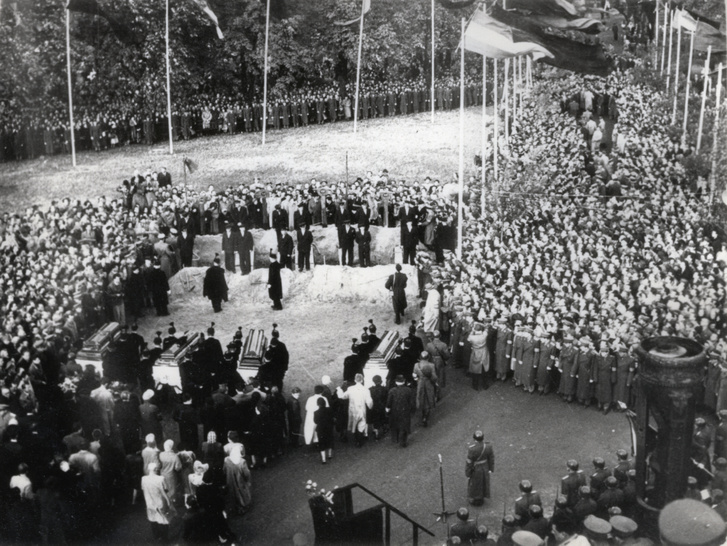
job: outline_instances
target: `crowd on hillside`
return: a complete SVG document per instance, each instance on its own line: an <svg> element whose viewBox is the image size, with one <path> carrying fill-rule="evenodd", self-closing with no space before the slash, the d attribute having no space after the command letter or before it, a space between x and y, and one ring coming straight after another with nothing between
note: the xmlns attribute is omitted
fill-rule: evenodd
<svg viewBox="0 0 727 546"><path fill-rule="evenodd" d="M727 361L725 294L727 256L724 234L714 225L704 221L705 181L688 179L679 159L694 152L668 136L668 113L658 108L659 93L620 74L609 77L602 85L578 76L543 85L552 100L550 108L525 107L515 126L508 151L516 177L512 188L497 188L504 192L517 187L523 177L535 176L530 185L531 194L516 200L518 206L500 206L497 199L491 200L479 221L467 222L462 261L450 255L441 267L434 267L433 279L444 286L445 305L454 323L468 333L478 321L490 334L488 343L507 352L490 364L499 379L509 369L515 369L515 383L531 392L557 391L568 401L578 400L586 406L594 398L606 412L618 401L628 403L627 388L634 363L627 349L641 338L656 335L690 336L704 345L712 361L704 399L709 407L722 409L727 402L719 377ZM568 363L562 356L568 348ZM550 356L559 366L549 364Z"/></svg>
<svg viewBox="0 0 727 546"><path fill-rule="evenodd" d="M166 110L147 112L128 104L119 104L100 110L81 106L75 113L75 144L77 150L102 150L130 144L151 144L168 139L168 123ZM186 140L206 135L260 132L263 124L263 107L262 98L249 102L240 97L202 94L186 104L175 104L172 113L173 138ZM8 108L3 110L0 120L0 161L22 160L62 153L67 154L71 151L69 121L65 105L56 110L33 113L17 113ZM344 95L334 85L318 89L309 87L283 94L273 94L268 102L267 129L272 130L352 120L355 106L355 90L348 89ZM393 83L363 82L359 102L359 120L425 112L431 109L431 90L422 79ZM436 110L450 110L459 106L459 80L447 76L436 81L434 101ZM467 76L464 106L482 104L482 84Z"/></svg>

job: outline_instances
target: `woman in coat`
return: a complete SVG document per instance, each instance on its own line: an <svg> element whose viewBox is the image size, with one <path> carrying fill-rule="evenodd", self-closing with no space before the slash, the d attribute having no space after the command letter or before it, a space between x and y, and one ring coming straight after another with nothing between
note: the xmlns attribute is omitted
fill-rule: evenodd
<svg viewBox="0 0 727 546"><path fill-rule="evenodd" d="M239 447L235 447L225 459L223 467L227 489L226 498L226 509L228 514L245 513L252 506L251 487L251 474L246 462L242 456Z"/></svg>
<svg viewBox="0 0 727 546"><path fill-rule="evenodd" d="M320 451L322 464L327 464L327 458L332 458L333 454L334 440L335 435L333 413L332 409L327 406L327 400L323 397L318 397L316 403L318 408L314 413L314 420L316 433L318 437L318 447Z"/></svg>
<svg viewBox="0 0 727 546"><path fill-rule="evenodd" d="M319 440L316 431L314 416L319 406L317 400L322 399L326 400L326 405L328 405L327 399L323 396L324 388L321 384L314 387L314 394L307 399L305 406L306 416L305 414L304 433L304 437L306 445L316 444Z"/></svg>
<svg viewBox="0 0 727 546"><path fill-rule="evenodd" d="M178 454L174 452L174 441L169 439L164 442L164 451L159 453L160 469L161 476L164 478L164 482L167 493L170 500L173 504L178 504L181 499L182 487L180 481L180 472L183 466Z"/></svg>
<svg viewBox="0 0 727 546"><path fill-rule="evenodd" d="M428 420L431 410L435 407L436 403L437 377L432 363L427 360L429 354L423 351L421 360L416 365L414 371L418 379L417 385L416 402L417 409L421 409L421 423L425 428L428 424Z"/></svg>
<svg viewBox="0 0 727 546"><path fill-rule="evenodd" d="M490 366L489 350L487 344L488 331L484 324L479 323L475 323L473 329L468 338L468 340L472 348L469 363L469 372L472 376L472 385L475 390L479 391L481 386L486 388L485 374L489 372Z"/></svg>

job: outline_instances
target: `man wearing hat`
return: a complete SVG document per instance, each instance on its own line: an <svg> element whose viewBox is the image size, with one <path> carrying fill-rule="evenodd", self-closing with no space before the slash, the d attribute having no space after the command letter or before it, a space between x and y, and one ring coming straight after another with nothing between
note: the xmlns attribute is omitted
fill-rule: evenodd
<svg viewBox="0 0 727 546"><path fill-rule="evenodd" d="M396 264L396 271L394 274L390 275L385 284L385 288L392 293L392 301L395 314L395 324L401 324L401 317L405 312L407 305L405 289L407 285L407 276L401 272L402 268L400 264Z"/></svg>
<svg viewBox="0 0 727 546"><path fill-rule="evenodd" d="M458 537L462 544L473 544L478 538L478 528L476 522L469 520L469 512L467 508L463 507L458 509L456 514L458 521L450 526L450 537Z"/></svg>
<svg viewBox="0 0 727 546"><path fill-rule="evenodd" d="M605 490L599 495L597 500L598 508L598 516L606 517L610 508L615 507L621 507L624 503L624 494L618 487L619 483L617 478L613 476L609 476L605 481Z"/></svg>
<svg viewBox="0 0 727 546"><path fill-rule="evenodd" d="M579 488L579 499L573 508L573 513L576 519L582 522L587 517L596 513L598 509L597 503L593 498L591 488L585 485Z"/></svg>
<svg viewBox="0 0 727 546"><path fill-rule="evenodd" d="M276 254L271 250L269 255L270 261L267 286L269 297L273 302L272 309L275 310L282 310L283 308L281 300L283 296L281 274L280 276L281 265L277 260Z"/></svg>
<svg viewBox="0 0 727 546"><path fill-rule="evenodd" d="M221 301L228 302L228 287L225 278L225 272L220 265L220 259L217 255L213 261L213 265L207 269L203 284L203 296L208 298L212 303L214 313L222 312Z"/></svg>
<svg viewBox="0 0 727 546"><path fill-rule="evenodd" d="M711 480L710 487L712 490L719 489L723 491L727 490L727 459L725 458L721 457L715 460L714 467L715 467L713 476Z"/></svg>
<svg viewBox="0 0 727 546"><path fill-rule="evenodd" d="M490 497L490 475L494 470L494 452L491 444L484 441L484 432L477 430L473 436L475 443L469 446L466 461L465 474L468 478L468 499L470 503L475 506L479 506L484 503L484 499Z"/></svg>
<svg viewBox="0 0 727 546"><path fill-rule="evenodd" d="M609 546L609 538L612 528L610 522L592 515L585 518L583 524L584 532L586 537L590 542L592 546Z"/></svg>
<svg viewBox="0 0 727 546"><path fill-rule="evenodd" d="M590 478L590 486L594 496L597 498L605 489L605 482L607 478L611 476L611 471L605 465L604 459L600 457L593 458L594 471Z"/></svg>
<svg viewBox="0 0 727 546"><path fill-rule="evenodd" d="M579 470L579 465L577 461L573 460L567 460L567 466L568 474L561 479L560 491L562 495L566 497L568 506L573 507L575 506L579 499L579 489L586 484L586 477L582 470Z"/></svg>
<svg viewBox="0 0 727 546"><path fill-rule="evenodd" d="M397 375L393 386L388 393L386 404L386 412L389 417L389 425L391 433L392 442L399 442L402 447L407 447L408 443L408 436L411 430L411 418L416 409L416 395L414 390L405 384L405 379L403 375Z"/></svg>
<svg viewBox="0 0 727 546"><path fill-rule="evenodd" d="M519 530L512 534L512 544L518 546L543 546L545 543L543 539L539 536L531 531L525 530Z"/></svg>
<svg viewBox="0 0 727 546"><path fill-rule="evenodd" d="M723 409L718 412L719 423L715 430L714 445L714 459L722 457L727 459L727 410Z"/></svg>
<svg viewBox="0 0 727 546"><path fill-rule="evenodd" d="M538 492L533 490L531 482L528 480L524 480L519 483L519 487L521 494L515 501L514 510L515 518L521 525L527 523L530 517L530 507L534 505L542 507L542 501Z"/></svg>
<svg viewBox="0 0 727 546"><path fill-rule="evenodd" d="M632 538L633 538L638 529L637 523L633 520L622 515L617 515L610 518L609 522L612 528L612 532L611 533L615 544L620 545L633 544Z"/></svg>
<svg viewBox="0 0 727 546"><path fill-rule="evenodd" d="M711 433L704 418L698 417L694 423L694 430L692 440L692 457L697 464L703 464L707 471L711 470L709 451L711 444Z"/></svg>
<svg viewBox="0 0 727 546"><path fill-rule="evenodd" d="M613 474L617 479L622 487L627 481L627 476L628 472L633 466L633 462L628 459L628 452L624 449L619 449L616 453L618 461L616 466L614 467Z"/></svg>

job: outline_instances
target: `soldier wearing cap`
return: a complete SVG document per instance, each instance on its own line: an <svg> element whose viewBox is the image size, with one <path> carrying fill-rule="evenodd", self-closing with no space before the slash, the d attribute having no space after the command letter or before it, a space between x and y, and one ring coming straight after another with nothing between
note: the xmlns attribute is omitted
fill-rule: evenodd
<svg viewBox="0 0 727 546"><path fill-rule="evenodd" d="M607 478L611 476L611 471L605 465L604 458L598 457L593 460L594 471L590 478L590 486L594 496L597 497L605 490L605 482Z"/></svg>
<svg viewBox="0 0 727 546"><path fill-rule="evenodd" d="M606 488L598 497L597 502L600 515L605 517L611 507L620 507L624 501L624 493L618 487L618 480L613 476L609 476L605 481Z"/></svg>
<svg viewBox="0 0 727 546"><path fill-rule="evenodd" d="M612 528L612 534L615 544L628 544L632 541L626 541L632 538L638 529L638 526L635 521L627 517L620 515L610 517L609 522Z"/></svg>
<svg viewBox="0 0 727 546"><path fill-rule="evenodd" d="M626 483L627 479L627 474L630 469L633 468L633 461L628 459L628 452L623 449L619 449L616 453L618 461L613 471L613 476L616 477L622 487Z"/></svg>
<svg viewBox="0 0 727 546"><path fill-rule="evenodd" d="M716 459L714 464L715 468L713 476L710 485L710 489L720 489L723 491L727 490L727 459L722 457Z"/></svg>
<svg viewBox="0 0 727 546"><path fill-rule="evenodd" d="M692 457L696 462L698 464L703 464L705 468L709 471L711 470L709 451L711 444L711 436L710 431L706 425L706 421L702 417L695 419L695 426L692 441Z"/></svg>
<svg viewBox="0 0 727 546"><path fill-rule="evenodd" d="M715 430L714 447L714 458L715 460L720 457L727 458L727 409L718 411L719 423Z"/></svg>
<svg viewBox="0 0 727 546"><path fill-rule="evenodd" d="M459 538L463 544L470 544L476 541L478 537L478 531L477 524L473 521L469 521L469 512L467 508L463 507L458 510L456 514L458 521L450 526L450 536Z"/></svg>
<svg viewBox="0 0 727 546"><path fill-rule="evenodd" d="M582 521L587 517L596 513L598 509L597 502L593 499L590 487L585 485L580 487L579 492L579 500L573 508L573 513L577 520Z"/></svg>
<svg viewBox="0 0 727 546"><path fill-rule="evenodd" d="M712 497L712 507L720 516L725 521L727 521L727 502L725 499L725 495L723 490L719 489L712 489L711 495Z"/></svg>
<svg viewBox="0 0 727 546"><path fill-rule="evenodd" d="M582 470L579 470L579 465L577 461L573 460L568 460L567 463L568 474L561 479L561 485L560 489L562 494L566 497L568 504L571 508L575 506L579 499L579 489L586 484L586 477Z"/></svg>
<svg viewBox="0 0 727 546"><path fill-rule="evenodd" d="M502 520L501 533L497 543L500 546L508 546L513 544L512 537L514 533L518 530L518 526L514 516L510 515L505 515Z"/></svg>
<svg viewBox="0 0 727 546"><path fill-rule="evenodd" d="M539 493L533 490L531 482L527 480L524 480L519 483L519 488L522 495L515 500L514 511L515 517L519 524L522 525L526 524L530 518L530 507L534 505L542 507L542 502Z"/></svg>
<svg viewBox="0 0 727 546"><path fill-rule="evenodd" d="M590 541L592 546L608 546L609 542L609 538L612 528L610 522L592 515L585 518L583 525L584 531L586 538Z"/></svg>
<svg viewBox="0 0 727 546"><path fill-rule="evenodd" d="M550 526L548 519L544 517L542 506L533 503L529 508L529 521L523 526L523 530L529 531L537 535L542 539L545 539L549 532Z"/></svg>
<svg viewBox="0 0 727 546"><path fill-rule="evenodd" d="M475 506L483 505L485 498L490 498L490 475L494 470L494 452L490 443L484 441L484 432L477 430L473 436L475 443L469 446L466 461L465 474L468 478L468 501Z"/></svg>

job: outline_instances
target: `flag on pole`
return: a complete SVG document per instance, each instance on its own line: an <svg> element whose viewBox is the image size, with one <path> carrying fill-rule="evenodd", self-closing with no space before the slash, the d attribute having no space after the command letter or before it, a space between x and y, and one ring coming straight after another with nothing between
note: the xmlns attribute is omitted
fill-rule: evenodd
<svg viewBox="0 0 727 546"><path fill-rule="evenodd" d="M469 51L475 52L489 58L502 59L523 55L531 54L537 59L544 57L555 57L552 53L537 43L525 41L515 41L512 28L494 19L482 10L478 10L472 18L466 29L464 37L464 48Z"/></svg>
<svg viewBox="0 0 727 546"><path fill-rule="evenodd" d="M694 48L696 51L707 52L710 48L713 53L723 53L727 51L727 45L725 33L714 27L700 20L697 21Z"/></svg>
<svg viewBox="0 0 727 546"><path fill-rule="evenodd" d="M568 19L577 19L581 16L575 6L570 2L566 0L507 0L507 9L511 10L524 11L530 12L535 14L548 16L561 17Z"/></svg>
<svg viewBox="0 0 727 546"><path fill-rule="evenodd" d="M101 7L96 0L68 0L66 7L67 10L101 17L106 20L114 33L121 42L128 44L138 44L143 42L143 36L133 30L130 25L117 16Z"/></svg>
<svg viewBox="0 0 727 546"><path fill-rule="evenodd" d="M346 26L354 24L359 22L362 16L360 16L348 21L337 21L332 24L342 26ZM363 13L364 15L370 11L371 5L371 0L363 0Z"/></svg>
<svg viewBox="0 0 727 546"><path fill-rule="evenodd" d="M219 22L217 16L210 8L206 0L193 0L202 10L209 18L215 25L217 34L220 39L225 39L219 25Z"/></svg>
<svg viewBox="0 0 727 546"><path fill-rule="evenodd" d="M549 26L564 31L570 30L583 32L589 34L599 34L604 29L599 21L595 19L585 17L581 18L571 19L559 16L537 15L531 15L530 19L540 23L545 26Z"/></svg>
<svg viewBox="0 0 727 546"><path fill-rule="evenodd" d="M194 161L191 159L187 157L185 157L183 161L184 164L185 174L187 170L191 174L195 172L198 168L198 164Z"/></svg>
<svg viewBox="0 0 727 546"><path fill-rule="evenodd" d="M444 0L438 0L441 6L447 9L459 9L463 8L468 7L474 4L476 0L464 0L460 1Z"/></svg>
<svg viewBox="0 0 727 546"><path fill-rule="evenodd" d="M677 26L688 32L696 32L697 28L697 22L690 14L683 10L677 10L676 22Z"/></svg>
<svg viewBox="0 0 727 546"><path fill-rule="evenodd" d="M522 42L531 42L541 46L551 54L540 56L544 62L553 66L575 72L604 76L611 72L614 63L607 57L601 44L590 44L578 40L552 34L547 27L530 18L515 11L505 10L494 4L488 9L488 15L500 23L510 27L515 43ZM565 0L558 0L560 6ZM549 0L544 3L549 4Z"/></svg>

